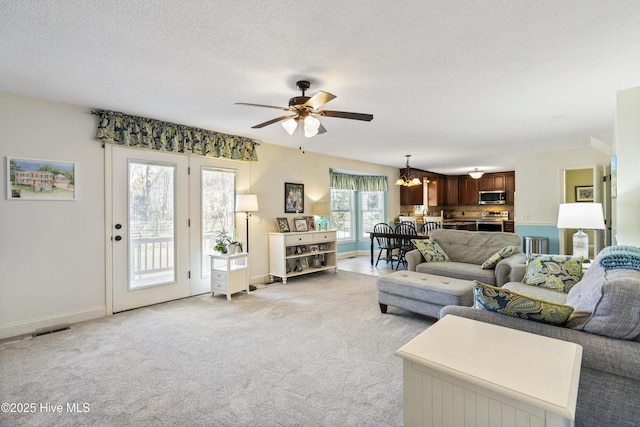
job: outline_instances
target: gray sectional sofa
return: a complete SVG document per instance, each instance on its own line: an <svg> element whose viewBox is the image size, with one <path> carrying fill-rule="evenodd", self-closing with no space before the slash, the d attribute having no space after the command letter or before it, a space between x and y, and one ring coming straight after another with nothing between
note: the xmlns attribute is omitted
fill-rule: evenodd
<svg viewBox="0 0 640 427"><path fill-rule="evenodd" d="M450 262L426 262L420 251L416 250L410 251L406 254L407 270L412 271L466 280L479 280L490 285L501 286L507 282L521 281L525 272L525 253L518 253L502 260L492 269L482 269L481 266L487 259L506 246L517 246L522 249L522 238L518 234L499 232L485 232L458 230L437 229L430 232L430 238L439 244L442 249L450 258Z"/></svg>
<svg viewBox="0 0 640 427"><path fill-rule="evenodd" d="M578 283L566 293L513 282L502 287L517 292L531 294L535 297L569 305L575 310L565 326L555 326L470 307L448 306L441 309L440 316L455 315L579 344L583 347L583 355L575 425L592 427L613 426L620 427L640 425L640 271L632 269L614 269L606 270L600 266L597 258Z"/></svg>

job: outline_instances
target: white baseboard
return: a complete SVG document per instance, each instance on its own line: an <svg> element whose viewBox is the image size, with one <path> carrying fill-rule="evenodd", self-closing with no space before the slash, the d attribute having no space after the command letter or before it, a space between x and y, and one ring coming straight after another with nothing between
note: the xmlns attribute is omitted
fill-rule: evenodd
<svg viewBox="0 0 640 427"><path fill-rule="evenodd" d="M38 329L67 323L71 324L94 319L106 316L106 308L102 306L74 312L55 315L6 324L0 326L0 339L3 339L26 334L32 334Z"/></svg>

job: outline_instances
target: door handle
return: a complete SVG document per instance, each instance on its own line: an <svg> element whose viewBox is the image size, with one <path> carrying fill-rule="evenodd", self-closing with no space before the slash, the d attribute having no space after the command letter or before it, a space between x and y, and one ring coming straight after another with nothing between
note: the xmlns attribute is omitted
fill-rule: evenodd
<svg viewBox="0 0 640 427"><path fill-rule="evenodd" d="M122 228L122 225L118 223L119 224L115 224L115 229L119 229L118 230Z"/></svg>
<svg viewBox="0 0 640 427"><path fill-rule="evenodd" d="M114 240L119 241L123 238L119 235L118 235L114 237Z"/></svg>

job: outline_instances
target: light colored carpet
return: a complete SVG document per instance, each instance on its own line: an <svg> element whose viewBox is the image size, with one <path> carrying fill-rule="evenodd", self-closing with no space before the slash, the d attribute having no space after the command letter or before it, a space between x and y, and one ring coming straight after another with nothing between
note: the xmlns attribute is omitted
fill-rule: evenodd
<svg viewBox="0 0 640 427"><path fill-rule="evenodd" d="M432 324L432 320L390 308L390 314L381 314L377 303L375 277L339 271L320 273L292 279L286 285L276 283L261 287L249 295L235 294L230 303L223 297L203 295L131 311L105 318L73 325L68 331L0 343L0 398L2 402L35 403L36 413L0 413L0 425L22 426L114 425L299 426L402 426L402 361L393 352ZM62 413L47 412L42 405L62 405Z"/></svg>

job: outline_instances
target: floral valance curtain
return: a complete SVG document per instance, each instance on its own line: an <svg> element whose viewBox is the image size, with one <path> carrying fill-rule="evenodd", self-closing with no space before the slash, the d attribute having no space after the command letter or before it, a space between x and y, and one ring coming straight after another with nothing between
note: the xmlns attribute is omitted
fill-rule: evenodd
<svg viewBox="0 0 640 427"><path fill-rule="evenodd" d="M330 170L330 188L334 189L358 191L388 191L388 176L359 175L336 172Z"/></svg>
<svg viewBox="0 0 640 427"><path fill-rule="evenodd" d="M113 144L171 152L193 154L210 157L226 158L236 160L257 161L256 147L259 143L249 138L215 132L157 120L134 116L112 111L96 110L91 112L100 118L96 134L96 139Z"/></svg>

